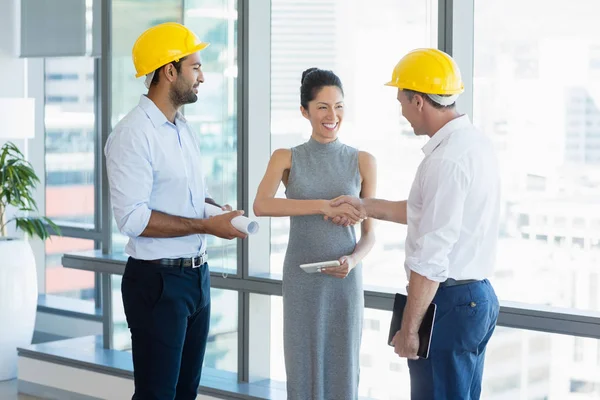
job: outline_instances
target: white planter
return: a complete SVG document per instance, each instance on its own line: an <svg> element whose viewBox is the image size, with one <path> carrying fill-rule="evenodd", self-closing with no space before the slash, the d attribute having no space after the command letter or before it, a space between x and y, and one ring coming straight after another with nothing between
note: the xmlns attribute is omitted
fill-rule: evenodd
<svg viewBox="0 0 600 400"><path fill-rule="evenodd" d="M37 308L37 275L34 255L28 242L22 240L1 238L0 243L0 381L16 378L17 372L17 347L22 347L31 344Z"/></svg>

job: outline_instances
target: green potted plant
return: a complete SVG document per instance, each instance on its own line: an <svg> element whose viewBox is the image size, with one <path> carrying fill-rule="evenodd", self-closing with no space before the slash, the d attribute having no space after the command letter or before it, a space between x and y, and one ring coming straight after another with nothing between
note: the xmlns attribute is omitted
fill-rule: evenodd
<svg viewBox="0 0 600 400"><path fill-rule="evenodd" d="M28 241L20 238L7 236L7 225L13 221L17 229L22 231L28 236L46 240L51 234L49 227L57 234L61 234L59 228L50 219L43 217L27 216L31 212L37 212L37 205L33 197L33 192L39 180L32 167L18 148L12 142L7 142L0 150L0 326L4 327L0 331L0 381L16 377L17 347L30 345L33 333L37 306L37 274L34 255ZM14 217L8 218L7 213L12 211L9 207L14 208Z"/></svg>

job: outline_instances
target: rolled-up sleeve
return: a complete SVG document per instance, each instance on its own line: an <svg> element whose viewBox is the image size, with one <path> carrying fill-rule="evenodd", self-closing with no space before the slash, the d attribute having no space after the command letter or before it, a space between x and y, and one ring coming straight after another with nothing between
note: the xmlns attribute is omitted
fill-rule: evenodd
<svg viewBox="0 0 600 400"><path fill-rule="evenodd" d="M421 186L422 214L420 224L417 228L416 252L406 259L406 264L409 269L433 281L442 282L448 278L449 264L449 256L460 236L462 224L465 200L467 195L470 179L458 163L454 161L442 160L432 160L422 178Z"/></svg>
<svg viewBox="0 0 600 400"><path fill-rule="evenodd" d="M151 213L149 203L153 182L153 175L149 144L147 139L143 133L134 129L125 128L120 130L115 130L110 136L105 147L106 164L113 212L119 229L123 234L129 237L138 237L145 229L149 221Z"/></svg>

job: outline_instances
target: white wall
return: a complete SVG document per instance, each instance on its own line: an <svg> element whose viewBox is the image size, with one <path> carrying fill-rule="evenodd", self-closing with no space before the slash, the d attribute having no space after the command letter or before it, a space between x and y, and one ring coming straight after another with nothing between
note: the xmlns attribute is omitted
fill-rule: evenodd
<svg viewBox="0 0 600 400"><path fill-rule="evenodd" d="M45 180L44 163L44 136L43 113L43 59L23 59L16 57L16 49L18 25L17 18L17 7L20 0L0 0L0 97L36 97L36 134L34 139L27 140L27 144L22 140L13 141L28 157L41 181L38 188L35 198L41 213L45 212L44 195ZM38 267L38 291L43 294L45 287L45 267L44 244L39 240L32 240L31 243L35 254ZM14 228L9 227L9 235L15 235ZM0 147L5 142L0 140Z"/></svg>

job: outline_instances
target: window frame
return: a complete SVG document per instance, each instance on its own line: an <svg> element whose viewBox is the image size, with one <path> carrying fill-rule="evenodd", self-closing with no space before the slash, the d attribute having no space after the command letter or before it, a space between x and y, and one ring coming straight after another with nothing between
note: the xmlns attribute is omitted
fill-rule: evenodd
<svg viewBox="0 0 600 400"><path fill-rule="evenodd" d="M254 218L252 207L256 188L263 174L270 156L270 87L261 83L270 81L270 2L253 2L250 8L250 0L238 0L238 113L237 117L238 137L238 205ZM268 344L270 320L262 314L261 307L253 306L250 297L254 294L282 296L282 281L276 277L256 277L256 272L269 273L270 239L269 224L265 223L262 230L250 240L238 242L237 274L225 276L218 272L211 273L213 288L238 291L238 381L248 382L265 377L269 370L269 357L257 357L252 350ZM103 253L110 254L112 218L109 202L108 182L105 174L106 166L102 151L111 130L111 11L110 2L101 2L101 50L96 66L96 122L97 134L96 165L97 202L96 228L93 233L65 226L70 235L92 236ZM438 0L438 47L454 56L461 68L466 89L457 106L464 112L473 115L474 0ZM600 313L515 302L502 301L498 326L600 339ZM365 291L365 308L392 311L394 292L368 287ZM109 272L97 273L99 282L97 289L108 302L104 306L110 308L111 281ZM106 326L105 334L110 335L110 326ZM105 341L105 346L110 346L110 341Z"/></svg>

